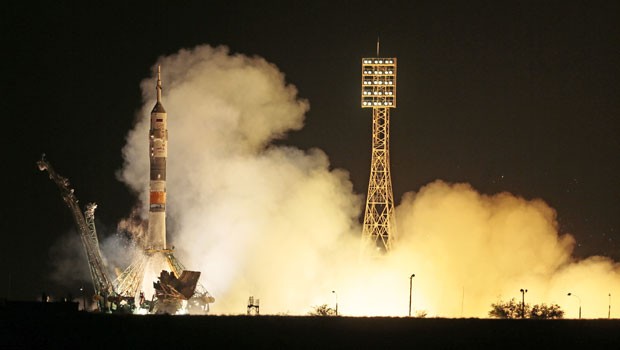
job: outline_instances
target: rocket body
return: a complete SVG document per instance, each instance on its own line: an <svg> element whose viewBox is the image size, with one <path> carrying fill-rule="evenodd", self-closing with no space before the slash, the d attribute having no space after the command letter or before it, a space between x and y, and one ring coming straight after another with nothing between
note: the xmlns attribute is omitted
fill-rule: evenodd
<svg viewBox="0 0 620 350"><path fill-rule="evenodd" d="M166 249L166 173L167 151L168 134L167 127L167 114L161 102L161 88L160 69L158 66L157 93L157 101L151 113L149 137L150 151L150 179L149 188L150 192L149 205L149 217L148 228L147 249L161 250Z"/></svg>

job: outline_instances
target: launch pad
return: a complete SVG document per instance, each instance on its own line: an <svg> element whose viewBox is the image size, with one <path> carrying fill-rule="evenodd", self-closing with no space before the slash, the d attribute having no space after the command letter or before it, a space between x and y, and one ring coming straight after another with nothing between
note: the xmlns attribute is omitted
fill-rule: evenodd
<svg viewBox="0 0 620 350"><path fill-rule="evenodd" d="M67 179L57 174L44 156L37 163L41 171L47 170L51 178L59 188L65 202L71 210L87 255L88 263L95 293L93 298L101 312L142 313L166 313L171 314L188 312L206 314L209 310L209 304L215 300L198 281L201 272L187 270L174 255L174 251L166 246L166 170L168 133L167 126L167 115L161 100L162 85L161 80L161 70L158 66L157 77L157 101L152 111L149 136L150 152L149 213L147 237L141 252L137 252L131 264L113 280L109 276L100 249L94 218L94 211L97 206L93 203L88 204L84 212L80 208L77 198ZM150 301L145 298L143 285L146 272L155 269L158 281L153 281L154 292Z"/></svg>
<svg viewBox="0 0 620 350"><path fill-rule="evenodd" d="M77 226L86 254L93 284L94 291L93 300L100 312L123 313L193 313L206 314L209 310L209 304L215 301L209 293L198 281L201 273L197 271L188 271L176 258L172 249L155 249L149 248L137 253L130 265L114 279L110 278L101 253L94 220L94 211L97 206L93 203L88 204L84 213L80 210L77 197L67 178L58 175L44 156L37 163L41 171L47 170L51 179L57 184L65 202L70 208ZM145 299L143 288L145 272L149 267L166 268L170 270L160 270L158 281L152 281L155 292L150 300ZM177 306L174 310L171 305Z"/></svg>

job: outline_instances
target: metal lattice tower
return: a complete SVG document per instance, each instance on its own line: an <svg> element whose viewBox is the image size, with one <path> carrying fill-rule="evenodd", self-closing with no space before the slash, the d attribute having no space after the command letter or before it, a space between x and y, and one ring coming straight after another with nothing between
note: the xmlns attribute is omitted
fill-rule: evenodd
<svg viewBox="0 0 620 350"><path fill-rule="evenodd" d="M65 202L70 209L79 232L85 251L93 284L94 291L97 296L105 297L114 294L114 289L106 271L107 270L99 248L99 244L94 221L94 212L97 206L93 203L89 203L83 214L80 208L78 200L68 179L56 173L49 162L45 158L45 154L43 154L42 159L37 162L38 166L41 171L48 171L50 179L54 181L59 189Z"/></svg>
<svg viewBox="0 0 620 350"><path fill-rule="evenodd" d="M396 58L376 58L362 58L362 85L361 108L372 108L373 112L372 127L372 151L370 175L363 225L362 240L363 249L372 248L373 252L366 252L372 255L389 251L396 236L396 231L393 194L390 171L389 150L389 127L390 121L389 114L390 108L396 108L396 78L397 62Z"/></svg>
<svg viewBox="0 0 620 350"><path fill-rule="evenodd" d="M254 298L254 296L250 296L248 300L247 311L247 315L260 315L260 301L258 298Z"/></svg>

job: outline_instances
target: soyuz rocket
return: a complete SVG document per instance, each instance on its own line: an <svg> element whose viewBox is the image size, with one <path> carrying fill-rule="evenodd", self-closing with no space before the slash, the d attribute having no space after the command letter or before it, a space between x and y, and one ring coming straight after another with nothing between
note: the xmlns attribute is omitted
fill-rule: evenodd
<svg viewBox="0 0 620 350"><path fill-rule="evenodd" d="M151 112L149 137L150 153L150 174L149 191L150 189L148 232L147 241L147 249L158 250L162 250L166 249L166 172L167 150L168 135L167 124L167 114L161 102L162 89L161 78L161 69L158 65L156 92L157 90L157 101Z"/></svg>

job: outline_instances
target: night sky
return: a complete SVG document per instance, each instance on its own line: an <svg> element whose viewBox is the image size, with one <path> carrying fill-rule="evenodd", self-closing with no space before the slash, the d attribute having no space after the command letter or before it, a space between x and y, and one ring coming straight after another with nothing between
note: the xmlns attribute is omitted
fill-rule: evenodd
<svg viewBox="0 0 620 350"><path fill-rule="evenodd" d="M398 108L391 111L391 164L394 194L397 205L405 192L416 191L435 179L468 183L486 195L505 191L529 199L540 198L556 209L560 233L571 233L576 239L575 258L601 254L620 262L620 122L620 1L566 1L252 1L148 2L139 7L122 3L100 7L80 2L60 2L39 7L31 4L4 6L1 23L3 40L2 89L4 152L2 233L0 295L18 299L33 299L43 291L65 291L48 279L53 257L49 249L75 229L74 221L56 186L35 165L43 152L58 172L69 178L82 205L92 201L99 205L96 215L100 237L113 234L118 220L127 216L137 199L116 176L123 163L121 150L142 104L139 81L150 76L157 57L203 44L228 46L233 53L262 57L277 66L310 104L304 128L277 142L303 149L320 148L328 154L332 167L348 170L356 193L366 193L370 164L371 110L360 108L360 59L374 56L379 36L382 56L398 58ZM174 111L168 110L169 123L174 123Z"/></svg>

